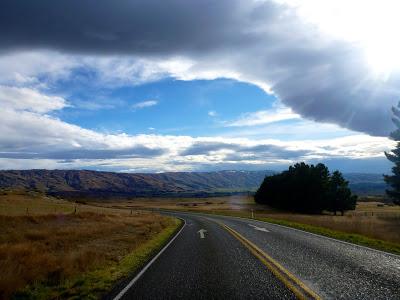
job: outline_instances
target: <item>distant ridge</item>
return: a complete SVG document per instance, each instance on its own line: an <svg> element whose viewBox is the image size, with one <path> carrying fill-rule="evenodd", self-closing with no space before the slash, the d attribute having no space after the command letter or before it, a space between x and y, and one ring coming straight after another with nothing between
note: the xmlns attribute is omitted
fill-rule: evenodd
<svg viewBox="0 0 400 300"><path fill-rule="evenodd" d="M259 186L266 175L272 175L275 171L228 171L206 172L172 172L147 174L149 173L124 173L104 172L85 170L14 170L0 171L0 188L27 189L38 190L49 194L67 197L79 197L140 196L198 196L227 195L235 193L248 192L254 192ZM383 195L386 187L381 174L350 173L345 175L346 179L350 181L350 187L354 193L362 195Z"/></svg>
<svg viewBox="0 0 400 300"><path fill-rule="evenodd" d="M384 181L382 174L370 173L345 173L344 175L345 179L349 181L349 186L353 192L359 195L384 195L385 191L388 187Z"/></svg>
<svg viewBox="0 0 400 300"><path fill-rule="evenodd" d="M149 174L145 173L123 173L103 172L84 170L11 170L9 171L0 171L0 188L34 189L50 194L70 197L93 196L97 197L116 196L181 196L188 195L199 196L213 194L228 194L240 192L255 191L266 175L272 174L272 171L230 171L208 172L174 172Z"/></svg>

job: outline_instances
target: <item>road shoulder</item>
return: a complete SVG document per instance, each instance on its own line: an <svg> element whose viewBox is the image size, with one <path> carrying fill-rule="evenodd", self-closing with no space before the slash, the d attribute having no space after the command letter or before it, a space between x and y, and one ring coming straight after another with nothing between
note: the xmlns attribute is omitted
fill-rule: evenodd
<svg viewBox="0 0 400 300"><path fill-rule="evenodd" d="M173 222L166 228L145 243L141 245L131 253L125 256L119 263L104 270L105 275L99 283L97 276L99 274L93 274L89 277L89 281L92 281L92 286L98 290L103 292L101 299L113 299L141 270L153 257L157 255L164 246L177 234L184 224L182 220L173 217Z"/></svg>

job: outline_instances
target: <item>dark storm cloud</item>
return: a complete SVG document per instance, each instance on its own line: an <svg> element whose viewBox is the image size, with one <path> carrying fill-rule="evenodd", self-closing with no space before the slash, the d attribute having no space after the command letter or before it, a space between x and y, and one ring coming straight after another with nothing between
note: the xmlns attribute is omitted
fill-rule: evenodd
<svg viewBox="0 0 400 300"><path fill-rule="evenodd" d="M0 158L25 159L55 159L68 161L72 161L76 159L111 159L134 158L147 158L156 157L166 153L166 149L156 148L150 148L142 146L120 150L83 149L73 150L51 151L40 151L39 153L31 152L0 152Z"/></svg>
<svg viewBox="0 0 400 300"><path fill-rule="evenodd" d="M217 48L221 46L238 46L255 38L254 34L240 34L242 22L241 23L240 1L218 0L193 1L171 0L167 1L145 0L121 0L117 2L105 0L63 1L44 0L42 1L6 0L0 4L0 33L2 49L19 47L26 48L36 47L41 48L45 47L77 52L118 53L172 54L183 51L198 52Z"/></svg>
<svg viewBox="0 0 400 300"><path fill-rule="evenodd" d="M345 45L340 43L330 49L324 49L320 53L316 51L307 63L307 67L294 63L288 68L286 80L280 80L273 85L273 89L283 101L301 115L306 116L316 121L335 123L343 127L376 135L387 135L392 127L389 107L399 100L400 94L399 84L394 81L383 82L379 79L373 79L360 53ZM322 61L318 60L323 54L327 55Z"/></svg>
<svg viewBox="0 0 400 300"><path fill-rule="evenodd" d="M318 34L315 29L303 22L286 6L268 1L212 0L196 1L170 0L166 1L144 0L123 0L117 1L93 0L89 1L49 0L37 1L3 0L0 5L0 52L5 52L17 49L55 49L63 52L112 55L153 56L160 58L181 56L194 60L193 70L224 70L239 74L243 80L267 84L283 102L304 117L321 122L331 122L347 128L375 135L387 135L392 127L390 120L390 106L400 99L400 74L394 74L386 81L371 77L362 50L349 43L333 40Z"/></svg>

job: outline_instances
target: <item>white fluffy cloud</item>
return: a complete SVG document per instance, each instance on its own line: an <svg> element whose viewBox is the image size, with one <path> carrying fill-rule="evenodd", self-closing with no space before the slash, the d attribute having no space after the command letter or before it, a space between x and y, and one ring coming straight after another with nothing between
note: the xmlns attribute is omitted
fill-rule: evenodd
<svg viewBox="0 0 400 300"><path fill-rule="evenodd" d="M8 86L0 86L0 106L4 109L13 109L17 111L22 110L34 112L39 113L46 113L55 110L59 110L64 108L68 106L67 101L61 97L55 96L49 96L42 94L35 90L27 88L14 87Z"/></svg>
<svg viewBox="0 0 400 300"><path fill-rule="evenodd" d="M51 100L48 104L33 112L32 105L27 104L4 108L0 124L0 168L24 168L28 166L54 168L77 168L86 167L111 170L148 171L160 170L169 171L200 169L205 166L218 165L242 166L249 165L287 164L300 160L307 160L330 158L348 158L353 159L382 157L383 152L394 144L386 138L376 137L361 134L327 140L299 140L285 141L274 139L261 139L217 137L200 137L161 135L148 135L106 134L86 129L65 122L45 114L52 110L58 109L61 104L50 107ZM35 91L34 96L43 99L51 99Z"/></svg>
<svg viewBox="0 0 400 300"><path fill-rule="evenodd" d="M243 137L249 135L243 134L233 137L224 136L210 137L200 137L146 134L130 135L124 133L116 134L108 134L86 129L51 116L51 112L59 110L69 105L66 100L57 96L50 96L33 89L18 87L0 86L0 102L2 109L2 117L0 121L0 168L17 168L31 166L40 167L45 165L49 168L76 168L85 167L115 170L128 170L145 171L158 170L171 171L199 169L206 167L222 165L233 166L287 164L301 160L310 160L332 158L363 159L382 157L384 151L394 144L386 138L370 136L347 131L346 136L327 140L309 140L307 138L287 140ZM298 117L289 110L279 107L274 109L276 114L270 112L244 116L228 126L250 126L264 124L275 127L274 122ZM140 108L156 105L156 101L151 100L137 103Z"/></svg>
<svg viewBox="0 0 400 300"><path fill-rule="evenodd" d="M7 85L26 86L35 87L39 86L45 89L48 81L54 81L61 78L69 77L71 70L83 65L78 62L77 57L52 51L42 51L19 51L0 54L0 84Z"/></svg>

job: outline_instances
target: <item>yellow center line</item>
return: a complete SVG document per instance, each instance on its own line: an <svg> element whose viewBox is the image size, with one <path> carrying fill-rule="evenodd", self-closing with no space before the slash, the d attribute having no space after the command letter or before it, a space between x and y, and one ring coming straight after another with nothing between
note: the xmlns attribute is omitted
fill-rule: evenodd
<svg viewBox="0 0 400 300"><path fill-rule="evenodd" d="M253 243L248 240L236 231L231 228L223 223L219 223L219 225L226 229L230 233L244 245L255 256L289 289L293 292L298 299L302 300L311 299L320 300L322 299L317 293L312 290L275 260L270 256L263 251Z"/></svg>

